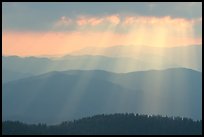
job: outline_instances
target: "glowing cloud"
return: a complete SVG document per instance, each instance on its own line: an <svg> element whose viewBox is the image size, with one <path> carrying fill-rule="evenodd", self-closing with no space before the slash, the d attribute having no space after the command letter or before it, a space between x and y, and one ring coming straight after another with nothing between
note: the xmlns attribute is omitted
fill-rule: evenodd
<svg viewBox="0 0 204 137"><path fill-rule="evenodd" d="M62 16L59 21L57 21L54 25L54 27L65 26L67 26L71 24L72 23L72 19L69 18L65 16Z"/></svg>
<svg viewBox="0 0 204 137"><path fill-rule="evenodd" d="M12 55L19 55L23 56L32 55L44 55L67 54L74 51L82 48L86 48L91 46L104 47L112 46L117 45L144 45L158 47L163 47L182 46L202 44L202 38L195 35L194 26L195 25L202 22L202 17L198 19L173 18L169 16L162 17L146 16L131 16L109 15L110 16L97 17L93 17L81 16L75 19L64 16L61 17L58 21L54 23L54 27L57 28L63 26L64 31L57 31L53 30L49 32L18 32L8 31L4 32L2 37L3 41L2 44L3 54ZM67 29L67 32L65 27L70 27L70 25L72 30Z"/></svg>
<svg viewBox="0 0 204 137"><path fill-rule="evenodd" d="M28 56L31 55L57 55L65 54L75 51L73 50L77 50L91 46L96 46L100 47L124 43L122 39L122 34L115 34L108 32L101 33L99 32L4 32L2 37L3 41L2 42L3 47L2 45L3 54L12 55ZM101 37L104 37L102 41L101 42Z"/></svg>
<svg viewBox="0 0 204 137"><path fill-rule="evenodd" d="M111 23L116 25L120 23L120 19L118 15L114 15L106 17L107 20L111 22Z"/></svg>
<svg viewBox="0 0 204 137"><path fill-rule="evenodd" d="M202 17L201 17L197 19L193 19L189 20L184 18L173 18L169 16L160 17L148 16L127 16L123 17L118 15L109 15L111 16L97 17L93 17L81 16L75 19L68 18L68 17L63 16L53 25L57 25L56 24L60 27L60 25L70 25L73 19L74 25L78 25L78 27L86 25L91 25L92 27L96 27L105 24L109 24L109 25L113 24L118 25L119 30L120 28L121 27L130 27L138 25L140 26L142 25L148 27L151 25L151 27L159 26L168 28L168 26L180 27L184 27L188 29L188 27L191 27L197 23L202 22ZM106 31L107 31L105 27L104 29Z"/></svg>
<svg viewBox="0 0 204 137"><path fill-rule="evenodd" d="M81 16L75 20L76 24L79 26L90 25L94 27L94 26L106 24L109 23L107 24L112 24L116 25L120 23L120 19L118 15L110 15L112 16L98 17L91 17Z"/></svg>

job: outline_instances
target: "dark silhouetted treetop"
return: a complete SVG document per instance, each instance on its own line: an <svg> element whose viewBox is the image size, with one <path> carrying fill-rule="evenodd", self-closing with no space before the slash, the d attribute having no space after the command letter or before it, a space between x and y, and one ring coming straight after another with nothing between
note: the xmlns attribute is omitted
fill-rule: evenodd
<svg viewBox="0 0 204 137"><path fill-rule="evenodd" d="M106 114L96 115L91 117L87 117L80 119L72 121L65 121L60 124L56 125L47 125L43 123L35 124L27 124L17 121L6 121L2 122L3 135L10 135L8 134L19 135L23 134L26 135L32 135L36 134L38 135L42 134L47 135L101 135L157 135L187 135L202 134L202 120L198 121L194 121L188 118L174 117L163 117L159 115L151 115L153 116L128 113L123 114L118 113L114 114L104 115Z"/></svg>

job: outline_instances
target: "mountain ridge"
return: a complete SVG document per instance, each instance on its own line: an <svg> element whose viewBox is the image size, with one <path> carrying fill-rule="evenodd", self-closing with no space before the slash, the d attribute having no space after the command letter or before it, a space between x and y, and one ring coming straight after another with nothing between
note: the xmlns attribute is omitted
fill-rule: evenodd
<svg viewBox="0 0 204 137"><path fill-rule="evenodd" d="M202 121L194 121L188 118L174 117L166 117L168 116L163 117L159 115L149 116L151 115L145 115L130 113L117 113L115 114L103 114L86 117L81 118L77 120L60 122L62 123L55 125L49 125L42 123L29 125L18 121L6 121L2 122L3 135L6 134L38 134L51 135L55 134L66 135L70 134L73 135L81 135L79 134L86 135L126 135L163 135L161 134L170 135L177 135L202 134Z"/></svg>
<svg viewBox="0 0 204 137"><path fill-rule="evenodd" d="M128 73L120 74L97 70L93 71L76 71L78 70L70 71L49 73L10 82L3 84L3 116L13 115L18 113L25 116L24 118L29 121L31 115L35 122L43 120L41 117L46 116L45 121L53 123L49 120L55 118L55 122L84 115L86 116L97 113L134 112L138 112L147 114L176 115L186 116L195 119L202 119L202 76L200 72L182 68L178 69L171 69L163 71L152 71ZM53 115L49 118L45 115L48 111ZM50 109L50 105L54 107ZM36 113L35 117L32 115Z"/></svg>

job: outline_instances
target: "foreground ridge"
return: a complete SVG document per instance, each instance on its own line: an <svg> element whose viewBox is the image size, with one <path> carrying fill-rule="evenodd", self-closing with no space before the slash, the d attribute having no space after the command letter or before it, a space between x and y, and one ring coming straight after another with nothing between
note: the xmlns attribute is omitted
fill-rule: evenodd
<svg viewBox="0 0 204 137"><path fill-rule="evenodd" d="M36 124L26 124L19 121L6 121L2 122L2 132L4 135L13 134L24 134L29 135L36 134L40 135L41 134L45 134L70 135L68 134L77 135L101 135L106 135L110 134L121 135L137 135L160 134L164 134L162 135L171 134L187 134L185 135L192 134L202 134L202 120L198 121L194 121L190 118L172 117L164 117L160 115L152 115L154 116L136 114L130 113L117 113L115 114L106 114L96 115L91 117L87 117L80 119L72 121L65 121L60 124L56 125L47 125L42 123Z"/></svg>

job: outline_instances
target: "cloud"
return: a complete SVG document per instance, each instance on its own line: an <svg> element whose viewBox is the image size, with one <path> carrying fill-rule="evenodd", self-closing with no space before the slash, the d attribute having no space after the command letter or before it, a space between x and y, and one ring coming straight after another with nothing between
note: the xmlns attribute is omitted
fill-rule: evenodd
<svg viewBox="0 0 204 137"><path fill-rule="evenodd" d="M182 46L194 44L202 44L202 2L192 3L161 3L130 3L132 2L126 3L98 3L57 3L53 4L49 3L3 3L2 10L2 25L3 31L2 36L3 52L7 54L18 54L27 55L31 54L36 55L50 53L67 53L82 48L92 46L98 46L129 45L141 45L170 47L175 46Z"/></svg>
<svg viewBox="0 0 204 137"><path fill-rule="evenodd" d="M82 16L78 17L75 21L78 26L83 26L88 25L93 27L105 24L112 24L116 25L120 23L120 19L118 15L109 15L111 16L99 17L90 17Z"/></svg>
<svg viewBox="0 0 204 137"><path fill-rule="evenodd" d="M65 16L62 16L54 25L54 27L67 26L71 24L72 23L72 19L69 18Z"/></svg>
<svg viewBox="0 0 204 137"><path fill-rule="evenodd" d="M141 28L135 30L130 33L116 33L108 31L105 32L93 31L57 32L3 32L2 39L2 54L7 55L31 56L46 55L67 54L76 50L79 50L83 48L92 47L108 47L116 45L144 45L156 47L160 46L161 47L165 47L182 46L202 44L202 38L193 36L194 35L185 34L189 32L188 31L180 33L180 35L173 31L170 33L162 28L156 28L149 30L141 27Z"/></svg>
<svg viewBox="0 0 204 137"><path fill-rule="evenodd" d="M111 23L115 25L119 24L121 19L120 19L119 15L113 15L111 16L107 16L106 19Z"/></svg>
<svg viewBox="0 0 204 137"><path fill-rule="evenodd" d="M3 30L8 31L8 30L13 31L48 31L53 28L52 23L60 17L65 16L74 19L79 15L90 15L96 17L103 17L113 15L117 15L146 16L152 16L159 17L170 16L173 18L180 18L193 19L198 18L202 16L202 2L197 2L193 3L187 2L169 2L171 3L163 2L159 2L155 3L151 2L137 2L139 3L131 2L125 2L103 3L99 2L95 3L82 3L84 2L76 3L57 3L59 2L53 3L24 3L20 2L16 3L9 2L3 2L2 5L2 26ZM96 24L101 21L96 22L91 23ZM68 24L65 21L64 24ZM118 21L114 22L117 24Z"/></svg>
<svg viewBox="0 0 204 137"><path fill-rule="evenodd" d="M189 25L193 23L192 21L194 20L190 20L182 18L173 18L169 16L160 17L148 16L129 16L131 17L126 17L124 23L124 24L129 25L137 24L138 26L139 24L146 25L180 25L185 24Z"/></svg>
<svg viewBox="0 0 204 137"><path fill-rule="evenodd" d="M71 18L63 16L59 20L54 23L55 29L55 30L74 31L93 31L106 32L108 31L116 33L132 33L132 32L136 33L140 33L140 30L143 30L143 32L148 33L156 33L155 31L156 29L161 30L166 33L164 34L167 35L180 35L190 35L194 33L194 34L198 35L200 34L199 29L200 25L202 22L202 17L193 19L179 18L174 18L170 16L157 17L155 16L127 16L116 14L115 15L101 16L80 16L76 18Z"/></svg>
<svg viewBox="0 0 204 137"><path fill-rule="evenodd" d="M84 16L80 17L77 19L76 20L76 24L79 26L89 25L94 26L100 25L103 21L103 18L91 17L92 18L82 17Z"/></svg>
<svg viewBox="0 0 204 137"><path fill-rule="evenodd" d="M124 25L128 26L135 25L140 25L138 26L145 25L158 25L167 26L171 25L176 27L190 26L194 25L196 23L202 22L202 17L194 19L177 18L173 18L170 16L157 17L153 16L126 16L112 15L108 15L110 16L98 17L93 17L81 16L75 19L71 19L71 18L63 16L57 21L54 24L56 27L56 23L58 27L66 25L66 26L71 25L72 20L73 20L73 23L79 27L82 26L96 27L105 24L109 26L110 25L118 25L118 27L120 27Z"/></svg>
<svg viewBox="0 0 204 137"><path fill-rule="evenodd" d="M202 40L201 36L196 33L201 30L202 26L202 17L194 19L176 18L169 16L160 17L152 16L127 16L116 14L112 15L104 16L81 16L73 18L72 17L62 16L53 24L53 30L49 31L33 31L27 32L15 31L3 31L2 41L2 45L3 54L12 55L40 55L67 54L74 51L82 48L86 48L91 46L104 47L112 46L117 45L144 45L156 47L171 47L178 46L195 45L202 44ZM197 31L195 30L195 26L197 27Z"/></svg>
<svg viewBox="0 0 204 137"><path fill-rule="evenodd" d="M18 55L25 56L34 55L32 56L39 55L48 55L63 54L67 54L76 50L78 50L82 48L86 48L92 46L103 47L111 45L115 45L124 44L124 41L121 39L125 36L121 34L115 34L108 32L100 33L102 32L43 32L45 33L39 32L7 32L3 32L2 43L2 53L6 55Z"/></svg>

